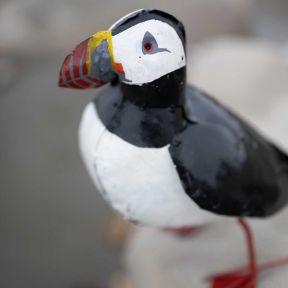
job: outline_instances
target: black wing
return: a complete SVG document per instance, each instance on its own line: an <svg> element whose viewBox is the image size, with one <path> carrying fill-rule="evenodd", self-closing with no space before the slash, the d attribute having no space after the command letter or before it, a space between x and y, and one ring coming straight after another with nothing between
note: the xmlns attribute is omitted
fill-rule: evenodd
<svg viewBox="0 0 288 288"><path fill-rule="evenodd" d="M169 149L172 158L176 166L186 192L200 207L218 214L236 216L267 216L274 213L286 204L288 200L288 157L276 147L272 145L255 131L251 127L207 95L195 88L189 87L186 92L185 113L190 122L184 130L175 137Z"/></svg>

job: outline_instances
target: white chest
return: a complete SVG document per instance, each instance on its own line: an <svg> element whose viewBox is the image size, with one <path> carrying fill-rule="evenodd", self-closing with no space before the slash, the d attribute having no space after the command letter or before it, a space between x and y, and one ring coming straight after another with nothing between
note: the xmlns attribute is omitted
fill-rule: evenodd
<svg viewBox="0 0 288 288"><path fill-rule="evenodd" d="M80 149L84 162L93 181L99 191L115 210L123 214L125 218L146 225L166 227L193 225L199 225L214 219L215 215L201 209L185 194L175 167L168 150L168 146L159 149L153 148L141 148L133 145L125 141L107 130L99 118L93 103L90 103L84 111L79 130Z"/></svg>

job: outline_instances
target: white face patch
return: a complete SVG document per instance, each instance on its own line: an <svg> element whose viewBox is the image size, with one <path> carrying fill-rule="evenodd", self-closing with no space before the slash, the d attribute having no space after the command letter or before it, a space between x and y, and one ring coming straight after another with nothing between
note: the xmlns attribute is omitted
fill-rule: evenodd
<svg viewBox="0 0 288 288"><path fill-rule="evenodd" d="M126 79L122 82L129 84L135 84L140 85L151 82L186 65L185 53L183 45L181 40L174 28L168 24L159 20L149 20L138 24L112 37L112 41L114 56L114 61L117 63L121 63L124 69ZM152 50L149 50L149 45L152 39ZM148 44L146 47L143 45Z"/></svg>

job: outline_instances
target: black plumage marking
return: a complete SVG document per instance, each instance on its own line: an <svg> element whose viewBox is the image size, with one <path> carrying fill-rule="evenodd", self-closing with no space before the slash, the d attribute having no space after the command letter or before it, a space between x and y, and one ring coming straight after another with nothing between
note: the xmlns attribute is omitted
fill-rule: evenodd
<svg viewBox="0 0 288 288"><path fill-rule="evenodd" d="M110 87L102 92L94 101L99 115L104 124L109 131L117 135L128 142L139 147L161 148L171 143L174 136L186 127L187 123L183 111L182 100L179 96L185 86L179 84L182 80L185 74L185 69L180 69L169 74L169 78L173 81L167 81L167 75L153 82L139 86L123 84L120 86Z"/></svg>
<svg viewBox="0 0 288 288"><path fill-rule="evenodd" d="M172 15L162 11L155 9L151 10L147 9L142 9L144 10L141 10L131 14L118 23L117 24L112 30L112 36L116 35L137 24L140 23L150 20L159 20L165 22L173 27L179 36L183 44L184 47L185 45L186 37L185 33L185 29L182 23L173 16Z"/></svg>
<svg viewBox="0 0 288 288"><path fill-rule="evenodd" d="M288 187L280 183L288 181L288 165L287 156L272 145L245 123L227 109L196 88L188 88L186 92L185 110L188 118L193 118L197 125L190 125L182 132L175 136L176 145L171 145L169 149L187 194L202 208L220 214L235 216L267 216L277 211L288 202ZM282 172L278 172L279 167L282 167ZM276 155L280 153L281 157Z"/></svg>
<svg viewBox="0 0 288 288"><path fill-rule="evenodd" d="M196 88L192 87L186 88L184 100L162 107L143 106L142 103L132 102L131 95L127 98L120 86L107 88L96 98L95 103L100 117L108 130L130 143L139 147L159 148L171 143L169 150L187 195L202 208L218 214L236 216L267 216L277 211L288 202L288 157L276 147L272 145L245 123L227 109ZM184 102L183 107L180 102Z"/></svg>

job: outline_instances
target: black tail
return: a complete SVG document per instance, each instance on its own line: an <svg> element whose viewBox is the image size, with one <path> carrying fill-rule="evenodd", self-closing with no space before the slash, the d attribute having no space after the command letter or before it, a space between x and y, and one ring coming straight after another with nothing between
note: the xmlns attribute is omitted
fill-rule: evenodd
<svg viewBox="0 0 288 288"><path fill-rule="evenodd" d="M281 163L286 164L288 167L288 155L284 152L274 145L272 145L273 148L276 153L277 156Z"/></svg>

